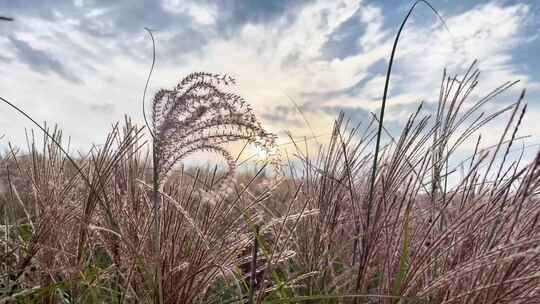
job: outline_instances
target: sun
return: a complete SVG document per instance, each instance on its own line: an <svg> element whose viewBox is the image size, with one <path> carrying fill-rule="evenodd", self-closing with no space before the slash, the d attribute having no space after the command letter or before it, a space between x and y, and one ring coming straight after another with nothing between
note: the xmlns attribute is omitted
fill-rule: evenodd
<svg viewBox="0 0 540 304"><path fill-rule="evenodd" d="M247 157L252 157L257 160L266 160L268 157L268 151L262 147L257 145L251 145L250 150L250 155Z"/></svg>

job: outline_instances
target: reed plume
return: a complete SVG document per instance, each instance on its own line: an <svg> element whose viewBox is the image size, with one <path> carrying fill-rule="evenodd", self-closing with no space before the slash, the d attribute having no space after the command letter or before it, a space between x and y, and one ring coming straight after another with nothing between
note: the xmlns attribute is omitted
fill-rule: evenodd
<svg viewBox="0 0 540 304"><path fill-rule="evenodd" d="M264 130L250 107L243 98L233 93L223 92L219 86L227 86L235 83L234 78L224 75L199 72L188 75L183 79L171 90L159 90L153 99L152 116L152 122L155 150L159 160L157 164L160 179L165 178L175 164L186 157L196 152L205 151L217 153L225 159L229 168L227 176L233 176L236 168L235 160L223 146L224 144L236 141L244 140L257 145L269 152L274 148L276 136Z"/></svg>
<svg viewBox="0 0 540 304"><path fill-rule="evenodd" d="M154 96L152 107L153 167L154 243L154 252L156 256L156 293L155 298L159 299L158 303L163 303L159 257L160 253L160 201L159 194L161 185L175 164L186 157L196 152L206 151L216 153L224 158L228 167L228 171L219 184L218 190L230 190L227 183L234 175L236 167L236 160L223 146L228 143L242 140L257 145L271 153L275 145L276 136L264 130L250 107L243 98L235 94L222 91L219 86L226 86L236 83L231 76L200 72L190 74L183 79L173 88L169 90L161 89Z"/></svg>

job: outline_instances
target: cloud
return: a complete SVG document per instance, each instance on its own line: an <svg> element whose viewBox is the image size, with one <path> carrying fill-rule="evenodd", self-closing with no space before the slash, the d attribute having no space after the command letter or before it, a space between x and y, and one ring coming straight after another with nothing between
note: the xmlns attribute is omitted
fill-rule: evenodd
<svg viewBox="0 0 540 304"><path fill-rule="evenodd" d="M34 48L31 45L24 41L11 36L9 39L14 47L17 59L27 64L35 71L41 73L56 73L65 79L79 84L82 81L76 76L67 70L61 62L45 51Z"/></svg>
<svg viewBox="0 0 540 304"><path fill-rule="evenodd" d="M439 24L426 26L415 21L414 17L406 26L399 43L391 80L390 103L417 103L421 100L434 103L437 96L444 67L452 74L464 72L474 59L479 59L479 66L483 72L477 92L473 98L487 93L507 80L521 79L521 87L536 87L539 83L522 70L521 65L513 61L513 49L530 38L522 32L529 9L526 5L505 6L489 3L477 6L461 14L445 17L450 33ZM343 96L326 102L332 106L364 106L371 108L370 103L378 102L382 94L385 72L381 70L352 90L343 90ZM393 37L387 37L381 41L381 36L374 36L372 45L383 45L387 53L383 58L387 58ZM360 43L370 45L365 40L370 35L364 35L359 39ZM381 24L382 15L375 15L376 24ZM365 100L363 105L357 101Z"/></svg>
<svg viewBox="0 0 540 304"><path fill-rule="evenodd" d="M106 103L104 104L93 104L89 106L90 111L94 112L99 115L101 115L109 113L114 112L115 108L114 104Z"/></svg>
<svg viewBox="0 0 540 304"><path fill-rule="evenodd" d="M312 0L286 1L288 0L262 1L238 0L240 1L216 1L217 8L215 9L220 13L218 17L218 26L222 34L224 34L228 37L232 37L247 24L268 24L280 19L280 22L289 23L296 19L299 11L307 5L313 2Z"/></svg>
<svg viewBox="0 0 540 304"><path fill-rule="evenodd" d="M457 73L466 69L474 59L478 59L480 66L484 72L480 84L480 90L494 88L507 80L521 79L525 86L530 82L527 75L519 71L518 67L512 60L512 50L526 39L523 29L525 19L529 10L528 6L520 4L511 6L504 6L493 3L487 3L473 8L461 14L445 17L450 33L440 26L427 28L413 25L406 29L399 47L396 72L400 75L408 75L399 83L400 89L415 92L423 92L423 96L438 89L438 81L432 81L441 77L443 67L447 68L453 73Z"/></svg>
<svg viewBox="0 0 540 304"><path fill-rule="evenodd" d="M165 0L162 4L165 11L173 12L171 13L176 14L186 14L192 17L193 21L197 24L202 25L211 25L216 23L217 13L217 5L207 4L209 5L202 5L199 3L189 2L178 0Z"/></svg>
<svg viewBox="0 0 540 304"><path fill-rule="evenodd" d="M261 118L276 125L290 126L301 127L305 124L297 114L300 114L296 108L292 106L277 106L270 112L262 112Z"/></svg>

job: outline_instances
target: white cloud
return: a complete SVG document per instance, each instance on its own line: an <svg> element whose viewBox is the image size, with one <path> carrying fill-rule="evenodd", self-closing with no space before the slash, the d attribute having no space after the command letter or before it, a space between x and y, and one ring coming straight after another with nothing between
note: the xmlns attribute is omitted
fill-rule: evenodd
<svg viewBox="0 0 540 304"><path fill-rule="evenodd" d="M217 16L217 5L202 5L194 2L190 2L182 0L164 0L163 5L164 9L177 14L181 13L185 13L191 16L195 22L201 25L210 25L215 24Z"/></svg>
<svg viewBox="0 0 540 304"><path fill-rule="evenodd" d="M381 8L367 5L361 11L360 19L362 23L366 25L365 33L362 35L358 41L358 43L362 48L364 52L374 49L378 45L382 42L384 38L388 36L388 31L383 29L383 17Z"/></svg>
<svg viewBox="0 0 540 304"><path fill-rule="evenodd" d="M518 73L512 61L512 51L525 37L522 31L522 21L529 11L526 5L519 5L504 7L494 4L484 4L476 7L462 14L454 16L447 16L446 20L450 33L440 26L436 28L425 28L414 26L407 28L399 45L397 63L409 77L405 77L403 87L412 92L417 92L421 94L433 94L438 89L443 67L446 67L453 73L461 72L468 67L474 59L478 59L480 67L483 72L479 89L494 88L507 80L521 79L526 86L529 81L527 75Z"/></svg>

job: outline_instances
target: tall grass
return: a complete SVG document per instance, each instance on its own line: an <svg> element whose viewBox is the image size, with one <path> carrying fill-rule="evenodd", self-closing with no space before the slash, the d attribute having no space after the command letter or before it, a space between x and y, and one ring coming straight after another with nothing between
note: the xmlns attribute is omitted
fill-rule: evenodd
<svg viewBox="0 0 540 304"><path fill-rule="evenodd" d="M488 102L517 83L507 82L485 94L476 91L480 73L474 61L462 76L450 76L444 71L435 113L426 113L422 103L396 135L384 128L384 103L380 115L358 123L348 120L343 113L336 117L329 142L316 151L301 148L302 143L291 138L292 144L298 147L294 155L283 155L270 175L267 164L252 172L238 169L243 164L224 147L232 141L258 145L274 156L277 138L263 128L251 108L240 96L224 91L234 80L226 76L198 72L183 78L175 88L157 91L152 103L151 122L146 130L151 134L152 146L143 140L143 130L128 119L113 126L103 146L91 147L89 154L71 158L60 130L38 125L44 137L38 145L33 132L28 134L25 154L13 146L0 158L1 202L0 303L351 303L535 303L540 297L540 153L529 163L510 154L520 138L519 129L527 108L524 91L513 103L493 112L483 110ZM202 151L210 151L223 158L227 166L222 170L189 169L179 164L188 156ZM486 124L502 117L508 119L497 145L483 149L481 134ZM456 165L457 154L470 142L475 143L475 150ZM32 118L7 100L1 99L27 117Z"/></svg>

